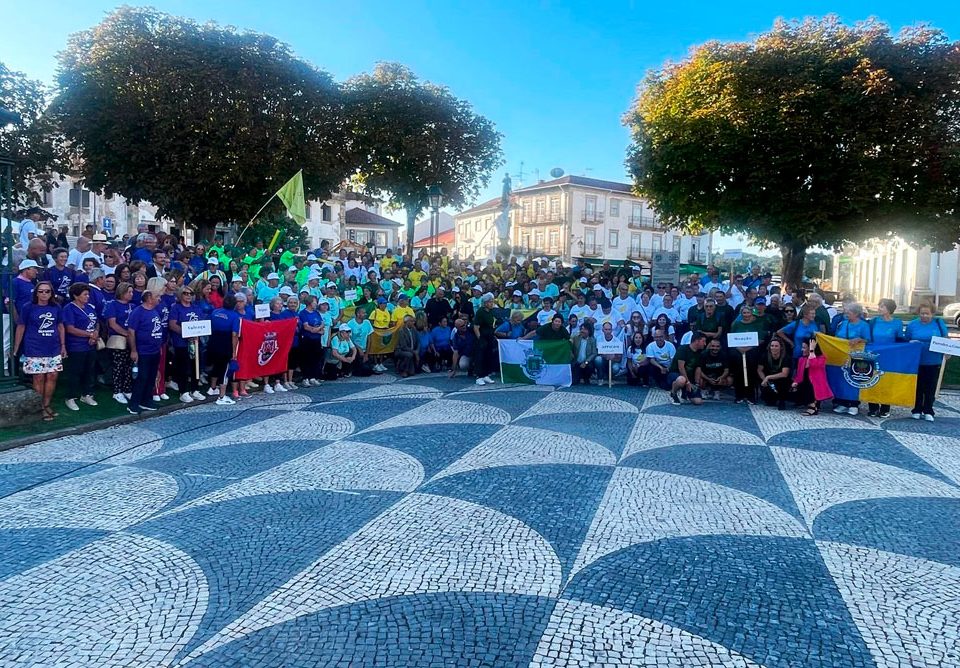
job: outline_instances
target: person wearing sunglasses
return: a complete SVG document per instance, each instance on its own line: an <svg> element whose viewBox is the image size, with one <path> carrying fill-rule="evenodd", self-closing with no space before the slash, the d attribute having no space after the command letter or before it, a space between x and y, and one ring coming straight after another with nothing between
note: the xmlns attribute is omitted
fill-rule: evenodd
<svg viewBox="0 0 960 668"><path fill-rule="evenodd" d="M32 377L33 390L40 394L44 421L51 421L58 415L50 406L59 373L63 368L62 363L67 354L61 307L55 302L53 284L42 280L34 289L31 301L23 305L19 311L19 319L15 332L14 351L20 350L24 373Z"/></svg>
<svg viewBox="0 0 960 668"><path fill-rule="evenodd" d="M182 322L197 321L201 319L200 309L194 304L194 290L187 286L178 289L177 294L177 302L170 309L168 324L170 335L170 342L173 349L173 363L174 379L181 393L180 402L187 403L206 400L206 396L199 391L199 380L194 372L192 356L197 354L196 345L198 340L189 341L182 336Z"/></svg>

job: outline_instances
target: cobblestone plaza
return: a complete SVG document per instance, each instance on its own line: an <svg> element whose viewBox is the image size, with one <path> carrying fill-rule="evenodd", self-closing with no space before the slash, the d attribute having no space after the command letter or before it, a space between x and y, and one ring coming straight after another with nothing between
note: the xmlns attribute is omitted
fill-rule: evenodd
<svg viewBox="0 0 960 668"><path fill-rule="evenodd" d="M943 396L935 423L911 421L903 410L884 421L826 414L813 418L725 401L676 408L663 392L620 387L475 386L467 380L425 375L404 381L382 375L256 398L229 407L201 406L115 428L52 440L0 454L0 666L552 666L960 667L960 396Z"/></svg>

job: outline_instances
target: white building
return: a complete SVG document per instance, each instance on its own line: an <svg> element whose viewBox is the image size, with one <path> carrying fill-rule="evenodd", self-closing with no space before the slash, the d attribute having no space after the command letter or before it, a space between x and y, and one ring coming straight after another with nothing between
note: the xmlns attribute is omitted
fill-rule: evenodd
<svg viewBox="0 0 960 668"><path fill-rule="evenodd" d="M891 298L902 308L913 308L923 301L931 301L942 307L949 303L957 301L960 293L960 254L956 247L951 251L939 253L925 247L917 249L900 238L870 240L858 245L848 247L835 265L834 284L839 286L840 292L851 292L860 302L873 306L882 298Z"/></svg>
<svg viewBox="0 0 960 668"><path fill-rule="evenodd" d="M81 179L69 176L59 176L55 182L56 186L48 192L41 192L41 208L57 216L56 227L67 226L68 236L79 236L88 225L93 225L96 231L120 236L136 233L139 224L146 224L149 230L169 232L176 227L173 221L156 217L157 208L148 202L134 204L120 196L106 197L101 193L90 191L84 187Z"/></svg>
<svg viewBox="0 0 960 668"><path fill-rule="evenodd" d="M690 236L665 228L645 200L634 195L629 184L577 176L566 176L513 191L510 211L512 244L526 254L558 257L568 263L581 258L593 262L611 261L612 265L630 261L646 265L657 251L678 251L682 263L706 264L711 252L711 235ZM493 223L500 211L500 198L495 198L456 215L456 251L461 258L490 256L495 250L498 236Z"/></svg>

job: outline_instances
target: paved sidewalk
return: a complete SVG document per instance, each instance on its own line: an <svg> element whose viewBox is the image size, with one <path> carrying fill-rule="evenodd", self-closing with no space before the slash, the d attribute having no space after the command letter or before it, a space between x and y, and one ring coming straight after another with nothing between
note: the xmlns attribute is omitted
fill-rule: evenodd
<svg viewBox="0 0 960 668"><path fill-rule="evenodd" d="M478 387L463 379L427 376L398 381L393 376L359 379L244 401L234 407L200 406L165 416L0 452L0 635L0 666L938 666L960 666L960 397L945 394L935 423L916 422L899 411L887 421L826 414L813 418L725 401L675 408L662 392L626 388Z"/></svg>

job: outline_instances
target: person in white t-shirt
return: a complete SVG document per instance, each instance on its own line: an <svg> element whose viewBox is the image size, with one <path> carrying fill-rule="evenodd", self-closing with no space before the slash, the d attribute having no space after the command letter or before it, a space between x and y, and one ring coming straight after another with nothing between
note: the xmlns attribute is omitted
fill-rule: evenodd
<svg viewBox="0 0 960 668"><path fill-rule="evenodd" d="M683 292L674 302L674 307L678 312L681 322L689 322L688 313L689 309L697 305L697 300L695 294L694 285L688 284L684 286Z"/></svg>
<svg viewBox="0 0 960 668"><path fill-rule="evenodd" d="M544 297L542 301L542 307L536 314L538 326L542 326L548 324L552 321L553 316L557 314L556 310L553 307L553 299L550 297Z"/></svg>
<svg viewBox="0 0 960 668"><path fill-rule="evenodd" d="M654 312L654 320L661 315L665 315L669 318L671 322L678 322L682 320L678 311L673 305L673 298L669 295L664 295L662 298L662 305Z"/></svg>
<svg viewBox="0 0 960 668"><path fill-rule="evenodd" d="M675 346L667 340L663 330L654 330L653 341L647 345L645 353L649 363L647 367L647 377L651 383L665 390L670 389L667 380L671 364L676 352Z"/></svg>
<svg viewBox="0 0 960 668"><path fill-rule="evenodd" d="M577 294L576 304L571 307L570 312L570 316L575 316L577 319L577 327L579 328L587 317L591 317L593 310L590 306L587 305L587 296L582 292Z"/></svg>
<svg viewBox="0 0 960 668"><path fill-rule="evenodd" d="M736 274L734 278L733 282L725 292L727 303L733 308L735 312L739 312L739 306L746 301L747 295L747 289L744 285L742 274Z"/></svg>
<svg viewBox="0 0 960 668"><path fill-rule="evenodd" d="M20 237L20 241L22 248L26 249L30 240L41 236L39 222L43 217L41 210L34 208L27 210L27 216L21 221L19 231Z"/></svg>
<svg viewBox="0 0 960 668"><path fill-rule="evenodd" d="M636 307L636 303L634 299L628 295L629 288L626 283L621 283L618 288L618 294L612 301L612 308L622 316L625 321L629 320Z"/></svg>
<svg viewBox="0 0 960 668"><path fill-rule="evenodd" d="M600 304L599 308L593 312L593 317L597 329L602 331L603 325L607 323L611 325L614 336L619 337L625 324L625 320L619 312L613 310L611 302L605 299Z"/></svg>

